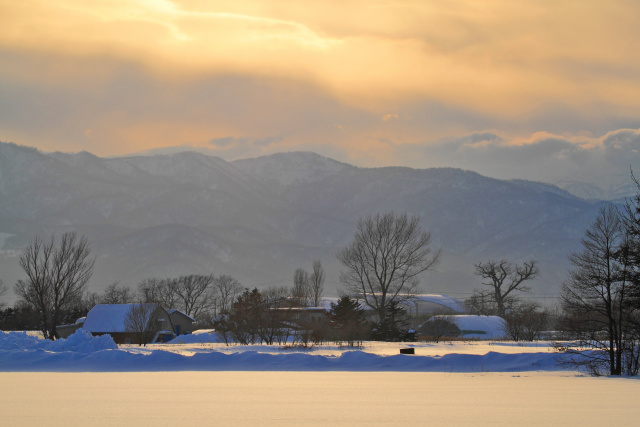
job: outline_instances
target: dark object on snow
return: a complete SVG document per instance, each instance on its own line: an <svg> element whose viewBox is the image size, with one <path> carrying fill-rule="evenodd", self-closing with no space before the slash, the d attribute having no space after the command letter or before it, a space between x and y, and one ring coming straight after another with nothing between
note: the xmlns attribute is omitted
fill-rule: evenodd
<svg viewBox="0 0 640 427"><path fill-rule="evenodd" d="M400 349L400 354L415 354L415 349L413 348L403 348L405 349Z"/></svg>

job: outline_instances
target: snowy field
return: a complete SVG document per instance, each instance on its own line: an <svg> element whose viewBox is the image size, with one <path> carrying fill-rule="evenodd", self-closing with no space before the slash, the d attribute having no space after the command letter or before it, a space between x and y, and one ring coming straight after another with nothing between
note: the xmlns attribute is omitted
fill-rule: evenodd
<svg viewBox="0 0 640 427"><path fill-rule="evenodd" d="M240 426L271 425L276 426L323 425L365 426L422 425L444 426L459 425L630 426L638 424L640 387L638 380L584 377L568 372L543 373L535 372L513 374L501 373L451 374L447 373L333 372L132 372L128 373L0 373L0 413L5 426Z"/></svg>
<svg viewBox="0 0 640 427"><path fill-rule="evenodd" d="M330 345L305 350L297 348L283 349L277 346L228 346L212 342L117 347L109 337L95 338L82 333L52 343L22 333L0 334L0 417L3 425L85 426L90 425L146 426L181 425L534 425L637 425L640 418L640 381L636 378L592 378L578 372L562 370L557 364L558 355L548 343L515 343L479 341L444 343L367 343L357 351ZM399 348L414 347L416 355L399 355Z"/></svg>

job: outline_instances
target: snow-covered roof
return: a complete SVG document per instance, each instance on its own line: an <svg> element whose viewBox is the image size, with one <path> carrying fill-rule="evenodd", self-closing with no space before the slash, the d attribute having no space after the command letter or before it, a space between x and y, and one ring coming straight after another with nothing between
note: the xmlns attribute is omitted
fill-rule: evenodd
<svg viewBox="0 0 640 427"><path fill-rule="evenodd" d="M433 316L432 319L442 317L453 321L463 333L463 337L472 338L497 339L504 337L504 320L498 316L463 315L445 315L443 316ZM464 331L483 331L485 334L479 333L464 333Z"/></svg>
<svg viewBox="0 0 640 427"><path fill-rule="evenodd" d="M82 327L85 331L98 333L121 332L126 332L125 321L131 308L140 304L98 304L90 310ZM159 304L148 304L157 308ZM150 315L153 310L150 310L149 313Z"/></svg>
<svg viewBox="0 0 640 427"><path fill-rule="evenodd" d="M324 297L319 299L319 307L323 307L328 312L331 308L331 303L337 304L339 300L339 298L335 297Z"/></svg>
<svg viewBox="0 0 640 427"><path fill-rule="evenodd" d="M422 302L426 302L441 305L453 311L460 313L466 312L463 301L443 294L418 294L411 298L411 301L419 303ZM406 304L412 304L409 300Z"/></svg>
<svg viewBox="0 0 640 427"><path fill-rule="evenodd" d="M170 315L172 315L175 313L179 314L189 319L193 322L197 321L192 317L179 310L175 309L170 309L168 310L167 310Z"/></svg>
<svg viewBox="0 0 640 427"><path fill-rule="evenodd" d="M289 311L308 312L325 312L328 310L324 307L277 307L273 310L280 311Z"/></svg>

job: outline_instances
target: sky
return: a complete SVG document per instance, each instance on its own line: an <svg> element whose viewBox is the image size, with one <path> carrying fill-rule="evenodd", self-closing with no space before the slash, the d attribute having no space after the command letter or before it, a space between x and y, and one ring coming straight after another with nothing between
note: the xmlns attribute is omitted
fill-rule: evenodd
<svg viewBox="0 0 640 427"><path fill-rule="evenodd" d="M198 0L0 0L0 140L50 151L88 151L100 156L118 156L175 147L200 150L231 160L287 151L311 151L360 166L461 167L500 177L563 179L565 172L595 175L615 170L627 175L630 164L640 165L640 27L640 2L625 1L469 0L392 1L332 0L298 2L293 0L232 1Z"/></svg>

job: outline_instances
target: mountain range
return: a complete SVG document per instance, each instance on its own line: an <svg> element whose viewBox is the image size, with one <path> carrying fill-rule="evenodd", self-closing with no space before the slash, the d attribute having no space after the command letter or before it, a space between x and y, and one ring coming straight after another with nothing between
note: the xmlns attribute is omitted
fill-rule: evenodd
<svg viewBox="0 0 640 427"><path fill-rule="evenodd" d="M232 162L195 152L104 159L88 153L45 153L32 148L0 142L0 277L10 286L22 275L18 265L18 255L34 236L77 230L89 238L97 262L90 287L97 292L116 280L134 287L142 278L174 276L189 273L231 274L247 287L291 284L296 267L310 268L314 259L321 259L327 273L326 294L333 295L340 291L339 274L341 267L334 254L352 240L359 217L392 211L420 215L423 227L431 232L434 246L442 249L442 259L436 270L425 273L421 280L425 292L447 293L464 299L480 282L473 274L473 264L495 258L519 261L533 258L540 262L541 275L532 285L538 296L556 294L568 268L567 255L579 248L580 239L602 202L582 199L553 185L521 180L499 180L452 168L415 169L402 167L360 168L308 152L284 153Z"/></svg>

